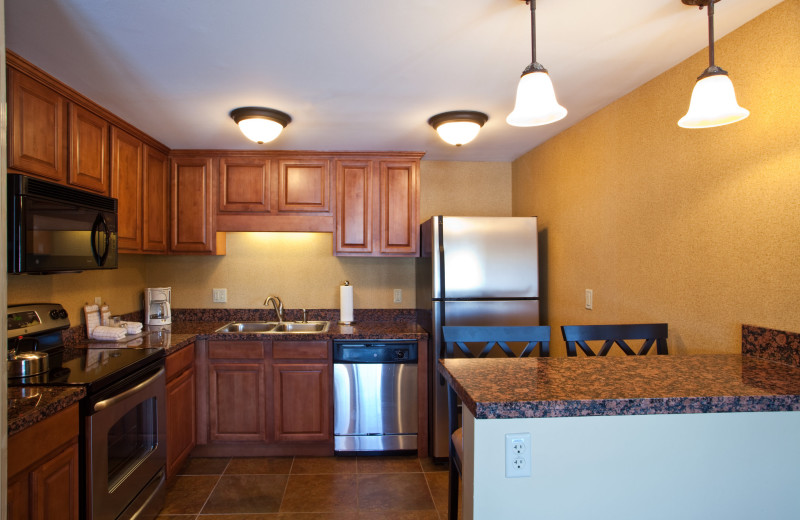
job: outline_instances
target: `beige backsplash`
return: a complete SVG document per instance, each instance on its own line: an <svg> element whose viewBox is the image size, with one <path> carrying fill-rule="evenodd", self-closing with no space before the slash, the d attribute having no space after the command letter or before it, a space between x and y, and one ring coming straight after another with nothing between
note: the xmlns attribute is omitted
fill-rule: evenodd
<svg viewBox="0 0 800 520"><path fill-rule="evenodd" d="M221 257L121 255L118 270L36 276L8 276L8 303L53 302L64 304L74 325L81 322L80 313L83 305L98 296L108 303L114 315L140 310L143 287L172 286L173 304L176 308L259 308L270 294L280 295L287 308L338 308L339 285L346 279L354 285L354 307L359 308L415 308L414 258L378 258L334 257L331 233L227 233L227 255ZM511 163L422 161L420 214L422 221L435 214L507 216L511 214ZM212 288L227 288L227 303L212 303ZM392 303L393 289L402 289L403 303Z"/></svg>

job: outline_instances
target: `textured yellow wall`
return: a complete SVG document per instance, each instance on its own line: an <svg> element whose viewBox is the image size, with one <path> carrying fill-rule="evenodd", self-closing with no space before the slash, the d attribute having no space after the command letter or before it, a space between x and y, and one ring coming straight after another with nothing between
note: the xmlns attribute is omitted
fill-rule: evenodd
<svg viewBox="0 0 800 520"><path fill-rule="evenodd" d="M71 314L73 323L78 323L81 306L101 295L115 313L126 313L140 309L143 287L170 285L173 289L173 306L180 308L260 308L267 296L275 294L281 297L287 308L338 308L338 285L348 279L354 286L354 304L356 308L415 308L415 290L414 259L333 257L332 235L328 233L227 233L227 255L222 257L121 255L119 270L38 276L8 276L9 303L54 302L63 304ZM422 162L420 214L423 220L435 214L484 215L509 215L511 211L511 163ZM228 302L221 304L212 302L212 288L227 288ZM403 302L395 305L392 298L394 288L403 289Z"/></svg>
<svg viewBox="0 0 800 520"><path fill-rule="evenodd" d="M675 124L686 111L695 79L707 65L707 51L702 51L513 162L513 214L538 214L546 245L543 262L547 320L559 338L558 325L569 324L668 321L671 352L739 352L742 323L800 332L800 68L800 0L787 0L716 42L716 62L730 73L740 104L752 112L743 122L713 129L685 130ZM595 310L584 310L584 289L594 289ZM563 341L555 341L556 353L563 354Z"/></svg>
<svg viewBox="0 0 800 520"><path fill-rule="evenodd" d="M144 257L140 255L120 255L118 269L47 275L7 275L7 290L8 304L37 303L61 303L70 315L72 326L82 322L82 307L87 303L94 303L94 297L99 296L108 303L112 314L123 314L142 308L142 290L145 286L145 268Z"/></svg>

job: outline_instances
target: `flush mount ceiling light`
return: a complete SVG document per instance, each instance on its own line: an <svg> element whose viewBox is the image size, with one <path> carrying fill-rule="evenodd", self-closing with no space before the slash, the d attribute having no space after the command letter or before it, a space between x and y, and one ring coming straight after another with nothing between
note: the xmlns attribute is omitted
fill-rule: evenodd
<svg viewBox="0 0 800 520"><path fill-rule="evenodd" d="M685 128L707 128L727 125L744 119L749 116L749 111L738 105L735 94L733 85L726 71L714 65L714 33L713 26L714 4L721 0L682 0L682 4L708 8L709 58L709 67L699 76L692 93L689 110L686 115L677 122L679 126Z"/></svg>
<svg viewBox="0 0 800 520"><path fill-rule="evenodd" d="M536 61L536 36L535 13L535 0L526 0L530 5L531 14L532 54L532 61L523 71L517 90L516 103L512 112L507 116L506 121L513 126L524 127L545 125L561 120L567 115L567 111L556 99L552 82L546 69Z"/></svg>
<svg viewBox="0 0 800 520"><path fill-rule="evenodd" d="M291 116L283 112L269 108L257 107L241 107L231 111L230 115L237 124L244 135L249 139L260 144L272 142L291 121Z"/></svg>
<svg viewBox="0 0 800 520"><path fill-rule="evenodd" d="M472 111L451 111L449 112L441 113L431 117L428 122L437 132L444 141L455 146L460 146L470 142L476 137L484 123L488 120L488 116L482 112Z"/></svg>

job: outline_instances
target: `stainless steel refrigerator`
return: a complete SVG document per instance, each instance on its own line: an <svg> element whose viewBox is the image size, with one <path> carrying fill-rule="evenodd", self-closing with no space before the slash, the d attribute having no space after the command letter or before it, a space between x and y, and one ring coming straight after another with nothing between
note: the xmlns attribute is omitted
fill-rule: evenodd
<svg viewBox="0 0 800 520"><path fill-rule="evenodd" d="M437 366L443 351L441 329L442 325L539 325L539 301L537 223L536 217L458 217L436 216L421 225L421 254L416 267L417 289L417 308L423 310L421 322L430 334L429 412L430 444L432 457L448 457L447 393L443 381L437 374Z"/></svg>

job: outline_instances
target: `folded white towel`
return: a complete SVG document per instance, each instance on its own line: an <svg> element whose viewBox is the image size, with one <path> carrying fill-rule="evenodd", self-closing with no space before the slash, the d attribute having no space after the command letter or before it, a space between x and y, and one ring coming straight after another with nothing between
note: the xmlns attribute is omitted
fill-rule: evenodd
<svg viewBox="0 0 800 520"><path fill-rule="evenodd" d="M98 305L85 305L84 309L85 315L87 337L91 338L93 330L100 325L100 314Z"/></svg>
<svg viewBox="0 0 800 520"><path fill-rule="evenodd" d="M92 331L91 336L93 339L106 340L114 340L114 341L122 339L126 336L126 329L119 327L97 326Z"/></svg>
<svg viewBox="0 0 800 520"><path fill-rule="evenodd" d="M121 326L125 327L127 334L137 334L142 331L143 325L141 322L135 322L125 321L120 323Z"/></svg>

